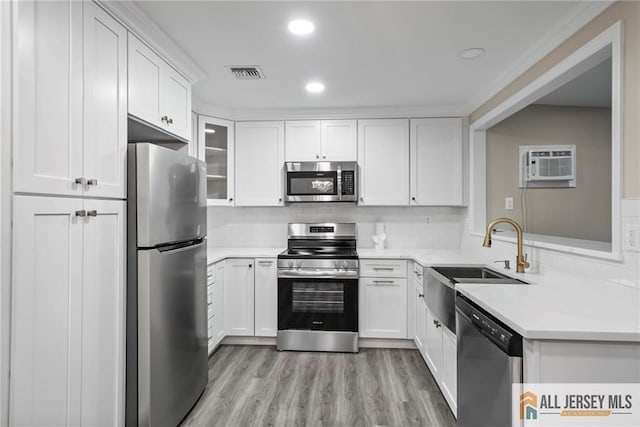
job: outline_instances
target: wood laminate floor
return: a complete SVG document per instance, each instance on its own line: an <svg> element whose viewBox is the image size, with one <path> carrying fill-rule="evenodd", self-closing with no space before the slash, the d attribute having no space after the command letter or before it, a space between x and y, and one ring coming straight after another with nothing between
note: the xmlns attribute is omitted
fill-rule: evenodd
<svg viewBox="0 0 640 427"><path fill-rule="evenodd" d="M455 426L455 420L428 369L417 350L403 349L362 349L356 354L299 352L279 352L270 346L247 346L223 345L209 358L209 382L200 400L184 421L183 426L398 426L416 425L425 426Z"/></svg>

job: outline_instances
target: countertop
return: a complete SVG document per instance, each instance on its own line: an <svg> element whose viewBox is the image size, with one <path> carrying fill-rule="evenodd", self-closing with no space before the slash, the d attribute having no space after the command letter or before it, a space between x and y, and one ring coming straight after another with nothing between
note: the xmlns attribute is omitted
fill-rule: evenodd
<svg viewBox="0 0 640 427"><path fill-rule="evenodd" d="M603 286L601 291L581 288L581 284L572 278L562 281L531 273L519 274L505 271L489 264L488 267L530 283L530 285L458 284L456 289L527 339L617 341L640 342L640 293L637 289L621 286ZM379 250L358 248L359 258L398 259L414 260L423 266L438 265L485 264L458 250L389 249ZM208 264L227 258L277 257L285 248L209 248L208 253Z"/></svg>

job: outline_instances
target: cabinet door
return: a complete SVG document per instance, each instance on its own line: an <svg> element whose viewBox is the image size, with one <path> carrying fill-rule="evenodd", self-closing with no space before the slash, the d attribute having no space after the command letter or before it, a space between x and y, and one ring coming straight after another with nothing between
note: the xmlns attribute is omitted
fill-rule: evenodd
<svg viewBox="0 0 640 427"><path fill-rule="evenodd" d="M424 344L425 350L425 359L435 379L439 382L441 378L442 356L442 325L425 306L426 312L426 340Z"/></svg>
<svg viewBox="0 0 640 427"><path fill-rule="evenodd" d="M129 32L128 37L128 113L137 117L153 125L164 128L164 123L159 119L163 115L161 109L160 88L163 83L162 78L162 68L164 65L164 61L141 41Z"/></svg>
<svg viewBox="0 0 640 427"><path fill-rule="evenodd" d="M283 206L284 131L284 123L280 121L274 122L244 122L236 123L235 162L235 201L237 206Z"/></svg>
<svg viewBox="0 0 640 427"><path fill-rule="evenodd" d="M440 385L446 399L454 414L455 415L457 411L457 349L456 334L442 326L442 369Z"/></svg>
<svg viewBox="0 0 640 427"><path fill-rule="evenodd" d="M360 317L359 336L365 338L406 338L407 313L406 294L407 280L395 278L360 278L360 298L359 309Z"/></svg>
<svg viewBox="0 0 640 427"><path fill-rule="evenodd" d="M186 140L191 139L191 86L189 82L170 66L163 62L163 66L161 70L160 103L160 109L161 117L167 116L166 120L162 121L163 127L168 131Z"/></svg>
<svg viewBox="0 0 640 427"><path fill-rule="evenodd" d="M82 230L85 219L75 216L75 212L82 210L83 201L78 199L14 196L13 280L12 295L12 327L9 425L80 425L81 385L81 337L83 325L82 318Z"/></svg>
<svg viewBox="0 0 640 427"><path fill-rule="evenodd" d="M354 120L334 120L328 121L324 120L321 125L322 126L321 139L321 151L320 156L322 160L333 161L357 161L357 122Z"/></svg>
<svg viewBox="0 0 640 427"><path fill-rule="evenodd" d="M462 118L434 118L432 119L416 119L411 121L411 205L463 205L462 130Z"/></svg>
<svg viewBox="0 0 640 427"><path fill-rule="evenodd" d="M428 360L425 352L427 320L427 309L424 297L424 293L422 287L416 287L414 290L414 301L416 314L415 335L415 342L424 359Z"/></svg>
<svg viewBox="0 0 640 427"><path fill-rule="evenodd" d="M255 335L260 336L275 337L277 333L277 269L276 260L272 258L266 258L262 259L256 259L255 282Z"/></svg>
<svg viewBox="0 0 640 427"><path fill-rule="evenodd" d="M422 267L414 261L409 262L407 293L407 338L410 339L415 340L416 334L416 290L422 290L421 281L418 281L418 272L421 276Z"/></svg>
<svg viewBox="0 0 640 427"><path fill-rule="evenodd" d="M390 119L386 120L366 120L358 121L358 161L360 168L360 205L408 205L409 199L409 141L408 137L409 123L407 119Z"/></svg>
<svg viewBox="0 0 640 427"><path fill-rule="evenodd" d="M224 305L225 331L227 335L236 336L254 336L254 259L227 259L225 266Z"/></svg>
<svg viewBox="0 0 640 427"><path fill-rule="evenodd" d="M67 195L80 195L83 190L82 185L75 184L75 179L82 177L82 102L82 47L83 25L82 14L83 2L65 1L47 2L26 0L13 3L16 18L14 80L15 141L13 145L14 191Z"/></svg>
<svg viewBox="0 0 640 427"><path fill-rule="evenodd" d="M81 425L120 425L124 424L125 356L125 278L126 272L125 249L125 201L84 200L84 209L90 214L84 222L83 237L83 259L82 326L82 404Z"/></svg>
<svg viewBox="0 0 640 427"><path fill-rule="evenodd" d="M215 264L213 268L214 269L215 285L213 289L213 308L214 312L213 329L213 345L216 346L221 342L225 335L225 329L224 318L225 320L224 297L225 271L225 262L222 261Z"/></svg>
<svg viewBox="0 0 640 427"><path fill-rule="evenodd" d="M234 202L234 127L233 122L221 119L200 115L198 120L199 158L207 163L207 204L217 206L233 206Z"/></svg>
<svg viewBox="0 0 640 427"><path fill-rule="evenodd" d="M126 193L127 108L127 30L93 2L84 2L84 111L83 176L97 185L85 185L85 195L125 199Z"/></svg>
<svg viewBox="0 0 640 427"><path fill-rule="evenodd" d="M285 161L315 161L321 159L321 121L287 121L285 124Z"/></svg>

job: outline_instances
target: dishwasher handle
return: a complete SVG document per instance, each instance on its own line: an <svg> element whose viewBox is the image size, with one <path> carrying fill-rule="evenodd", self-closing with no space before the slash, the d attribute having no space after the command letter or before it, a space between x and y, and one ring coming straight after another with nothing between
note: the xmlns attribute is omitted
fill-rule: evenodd
<svg viewBox="0 0 640 427"><path fill-rule="evenodd" d="M510 356L522 357L522 338L519 334L490 315L467 298L459 294L456 297L456 314L465 319L477 330L505 353Z"/></svg>

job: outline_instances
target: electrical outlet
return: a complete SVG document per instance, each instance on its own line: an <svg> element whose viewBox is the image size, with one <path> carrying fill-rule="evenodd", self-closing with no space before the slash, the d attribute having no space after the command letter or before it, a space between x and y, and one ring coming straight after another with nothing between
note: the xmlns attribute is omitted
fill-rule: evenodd
<svg viewBox="0 0 640 427"><path fill-rule="evenodd" d="M505 210L514 210L514 201L513 197L506 197L505 200Z"/></svg>
<svg viewBox="0 0 640 427"><path fill-rule="evenodd" d="M640 224L626 224L624 228L623 239L623 249L638 252L640 252Z"/></svg>
<svg viewBox="0 0 640 427"><path fill-rule="evenodd" d="M430 224L431 222L431 218L430 216L426 216L425 222L426 224Z"/></svg>

